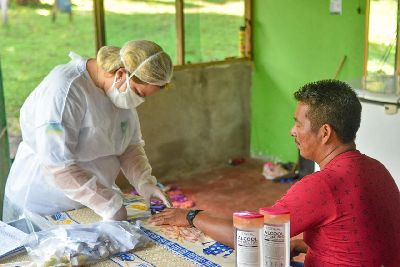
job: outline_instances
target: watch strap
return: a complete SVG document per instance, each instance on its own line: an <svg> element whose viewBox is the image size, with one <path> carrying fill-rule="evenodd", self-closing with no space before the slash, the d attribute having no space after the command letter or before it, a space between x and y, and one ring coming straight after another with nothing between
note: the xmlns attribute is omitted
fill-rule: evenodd
<svg viewBox="0 0 400 267"><path fill-rule="evenodd" d="M202 210L190 210L187 214L186 218L188 222L191 227L195 227L193 223L194 218L196 217L199 212L204 211Z"/></svg>

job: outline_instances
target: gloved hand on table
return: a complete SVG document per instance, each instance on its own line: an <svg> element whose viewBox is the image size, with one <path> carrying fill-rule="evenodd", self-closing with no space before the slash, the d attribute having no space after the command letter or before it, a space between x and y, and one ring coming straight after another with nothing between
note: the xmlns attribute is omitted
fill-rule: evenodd
<svg viewBox="0 0 400 267"><path fill-rule="evenodd" d="M169 198L160 188L153 184L147 183L140 185L140 189L139 192L149 206L150 206L150 202L151 198L156 198L161 200L168 208L172 207L172 204L170 199Z"/></svg>
<svg viewBox="0 0 400 267"><path fill-rule="evenodd" d="M150 165L142 145L141 143L130 145L120 157L121 168L124 174L127 179L134 187L150 206L150 200L152 197L157 198L164 202L167 207L172 207L171 201L169 199L160 188L156 186L158 180L153 176L151 175L152 169Z"/></svg>

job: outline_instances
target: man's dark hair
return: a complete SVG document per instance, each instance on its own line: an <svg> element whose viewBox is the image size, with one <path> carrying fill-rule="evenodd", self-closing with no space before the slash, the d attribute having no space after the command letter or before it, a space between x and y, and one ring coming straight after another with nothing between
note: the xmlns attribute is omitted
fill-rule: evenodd
<svg viewBox="0 0 400 267"><path fill-rule="evenodd" d="M347 83L336 80L323 80L306 84L299 89L294 95L295 99L300 102L307 104L310 108L308 115L311 122L312 130L316 131L324 124L329 124L335 131L338 137L342 143L346 144L354 141L360 125L361 115L361 105L355 93Z"/></svg>

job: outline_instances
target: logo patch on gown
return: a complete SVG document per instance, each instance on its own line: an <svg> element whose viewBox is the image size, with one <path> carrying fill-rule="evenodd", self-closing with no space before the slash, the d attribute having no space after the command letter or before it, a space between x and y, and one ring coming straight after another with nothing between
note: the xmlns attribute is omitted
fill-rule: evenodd
<svg viewBox="0 0 400 267"><path fill-rule="evenodd" d="M123 134L125 134L126 131L128 126L128 122L126 121L122 122L121 123L121 129Z"/></svg>
<svg viewBox="0 0 400 267"><path fill-rule="evenodd" d="M63 133L64 132L63 125L62 127L61 123L48 123L46 127L46 133L49 135L59 135Z"/></svg>

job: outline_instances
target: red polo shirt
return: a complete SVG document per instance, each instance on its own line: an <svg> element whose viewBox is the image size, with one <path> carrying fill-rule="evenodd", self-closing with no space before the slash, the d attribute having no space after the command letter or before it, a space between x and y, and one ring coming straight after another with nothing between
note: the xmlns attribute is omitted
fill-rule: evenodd
<svg viewBox="0 0 400 267"><path fill-rule="evenodd" d="M291 188L273 207L285 208L290 211L291 237L304 232L304 240L309 247L306 257L305 266L315 266L319 267L330 266L400 266L400 193L391 175L381 163L357 151L349 151L337 156L320 171L306 176L295 184Z"/></svg>

